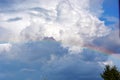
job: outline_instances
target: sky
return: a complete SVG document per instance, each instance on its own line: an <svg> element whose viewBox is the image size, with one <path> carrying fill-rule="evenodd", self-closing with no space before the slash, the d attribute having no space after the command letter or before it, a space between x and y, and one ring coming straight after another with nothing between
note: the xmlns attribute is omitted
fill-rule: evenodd
<svg viewBox="0 0 120 80"><path fill-rule="evenodd" d="M118 4L118 0L0 0L0 80L58 80L103 80L100 76L104 69L105 65L112 65L110 66L116 65L120 71L120 63L119 65L120 57L120 49L119 26L119 17Z"/></svg>

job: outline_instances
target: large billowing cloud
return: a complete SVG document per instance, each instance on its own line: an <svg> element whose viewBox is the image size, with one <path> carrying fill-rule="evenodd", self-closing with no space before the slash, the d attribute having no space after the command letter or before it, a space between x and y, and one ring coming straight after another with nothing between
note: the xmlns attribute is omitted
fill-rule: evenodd
<svg viewBox="0 0 120 80"><path fill-rule="evenodd" d="M44 77L49 79L50 80L62 80L60 79L67 80L65 79L74 80L72 79L81 80L88 80L90 79L95 80L99 80L100 78L99 74L101 73L103 65L110 62L107 62L107 60L108 56L99 53L89 49L84 49L88 46L85 46L94 43L92 42L100 38L106 36L110 31L110 29L104 25L104 22L99 20L99 16L100 18L102 11L103 13L102 6L102 2L104 1L98 0L43 0L10 0L12 1L6 0L0 0L0 1L2 5L0 5L0 41L1 42L0 47L0 53L1 57L0 61L2 65L2 67L1 65L2 70L0 73L2 77L0 77L0 79L8 80L8 76L10 80L34 80L43 79ZM76 53L82 53L80 54L74 54ZM10 68L6 68L6 66L8 67ZM12 74L9 73L12 72Z"/></svg>
<svg viewBox="0 0 120 80"><path fill-rule="evenodd" d="M88 42L90 42L97 37L105 36L108 32L109 31L106 26L105 28L104 22L100 21L97 15L100 15L102 11L101 6L99 5L93 5L93 3L95 4L102 3L102 1L100 1L96 2L95 0L92 2L89 0L79 1L81 0L75 0L74 2L71 0L61 0L51 1L48 6L47 0L45 1L40 1L36 0L32 2L33 1L15 1L13 0L13 3L11 3L11 8L8 9L15 11L13 12L6 12L1 13L1 21L0 25L1 27L9 30L9 31L13 31L12 32L10 37L8 33L8 40L4 39L4 37L0 40L16 42L17 41L36 41L44 39L46 37L53 37L55 41L61 42L63 47L68 47L70 51L77 51L77 52L81 51L82 47ZM22 7L21 5L22 3ZM97 14L96 12L97 10Z"/></svg>

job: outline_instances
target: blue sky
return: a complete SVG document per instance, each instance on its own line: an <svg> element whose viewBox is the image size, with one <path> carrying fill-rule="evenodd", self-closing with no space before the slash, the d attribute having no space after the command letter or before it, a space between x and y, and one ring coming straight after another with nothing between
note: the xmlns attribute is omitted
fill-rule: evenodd
<svg viewBox="0 0 120 80"><path fill-rule="evenodd" d="M104 18L106 16L113 17L115 19L119 19L119 0L104 0L103 4L104 14L103 12L103 17L100 19L105 20L105 24L108 25L115 24L117 22L115 21L110 21Z"/></svg>
<svg viewBox="0 0 120 80"><path fill-rule="evenodd" d="M104 14L104 15L113 16L118 18L119 16L119 6L118 3L119 5L119 0L113 0L115 1L111 0L106 0L103 2Z"/></svg>
<svg viewBox="0 0 120 80"><path fill-rule="evenodd" d="M118 32L119 32L118 25L119 16L118 13L118 0L50 0L11 0L0 0L0 80L42 80L44 79L51 80L102 80L100 74L103 70L105 65L109 64L110 65L116 65L120 71L119 57L120 55L120 42Z"/></svg>

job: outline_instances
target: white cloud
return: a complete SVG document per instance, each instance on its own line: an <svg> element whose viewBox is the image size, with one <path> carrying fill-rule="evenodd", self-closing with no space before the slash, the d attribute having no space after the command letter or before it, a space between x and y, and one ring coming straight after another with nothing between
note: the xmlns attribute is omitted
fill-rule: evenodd
<svg viewBox="0 0 120 80"><path fill-rule="evenodd" d="M112 60L108 60L103 62L98 62L101 66L102 67L106 66L107 65L113 66L113 61Z"/></svg>
<svg viewBox="0 0 120 80"><path fill-rule="evenodd" d="M0 60L6 60L4 59L10 60L8 59L13 59L14 55L15 54L9 53L11 52L12 44L8 43L1 43L0 46L0 57L1 55Z"/></svg>
<svg viewBox="0 0 120 80"><path fill-rule="evenodd" d="M3 51L8 52L9 52L12 45L8 43L3 43L5 44L0 44L0 52L5 52Z"/></svg>
<svg viewBox="0 0 120 80"><path fill-rule="evenodd" d="M117 69L120 69L120 65L119 62L120 58L120 54L113 54L109 56L108 61L110 61L111 60L114 66L115 65L117 67L119 68Z"/></svg>
<svg viewBox="0 0 120 80"><path fill-rule="evenodd" d="M63 47L67 47L72 52L76 51L79 52L81 51L83 46L88 42L90 42L97 37L104 36L109 32L109 31L102 21L100 21L97 17L99 16L94 16L101 14L102 8L101 8L102 1L97 0L99 1L81 0L74 0L76 1L69 0L65 1L65 0L55 0L50 1L49 6L47 0L45 1L41 0L39 1L37 0L33 1L29 0L31 1L26 0L24 3L21 1L13 1L13 7L14 5L16 9L14 10L17 12L13 12L9 13L10 12L4 13L6 12L1 13L1 20L2 22L0 24L1 27L9 30L13 33L12 34L8 40L2 39L1 40L9 41L14 42L23 41L21 42L28 41L36 41L44 39L44 37L53 37L56 41L61 42ZM22 19L10 22L7 20L14 19L17 17L21 18ZM100 5L93 5L94 2L96 4L101 3ZM94 15L96 9L97 11L96 15L95 13ZM20 3L23 3L21 6ZM47 6L45 5L46 3L47 5Z"/></svg>

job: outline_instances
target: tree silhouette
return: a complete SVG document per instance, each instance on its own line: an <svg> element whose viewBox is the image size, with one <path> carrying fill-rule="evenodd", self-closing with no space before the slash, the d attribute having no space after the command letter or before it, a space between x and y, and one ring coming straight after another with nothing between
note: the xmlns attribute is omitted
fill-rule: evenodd
<svg viewBox="0 0 120 80"><path fill-rule="evenodd" d="M105 80L120 80L120 73L117 69L116 66L110 67L112 66L107 65L106 66L103 73L102 72L101 77Z"/></svg>

